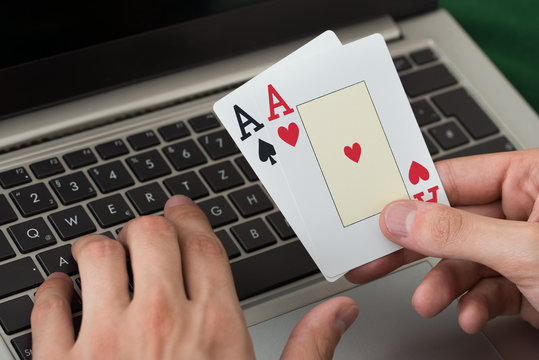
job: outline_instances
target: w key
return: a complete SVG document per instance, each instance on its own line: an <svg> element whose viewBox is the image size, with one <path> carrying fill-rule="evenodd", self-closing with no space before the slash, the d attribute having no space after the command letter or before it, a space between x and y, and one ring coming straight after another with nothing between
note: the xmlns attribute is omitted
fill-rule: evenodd
<svg viewBox="0 0 539 360"><path fill-rule="evenodd" d="M65 241L93 232L96 230L95 226L81 205L72 208L57 212L48 216L49 219L60 236Z"/></svg>

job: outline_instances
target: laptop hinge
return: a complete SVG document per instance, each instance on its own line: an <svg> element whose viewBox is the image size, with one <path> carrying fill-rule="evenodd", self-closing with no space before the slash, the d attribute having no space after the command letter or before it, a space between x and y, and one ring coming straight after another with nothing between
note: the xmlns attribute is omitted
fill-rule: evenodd
<svg viewBox="0 0 539 360"><path fill-rule="evenodd" d="M337 30L336 32L343 44L356 40L374 33L380 33L388 43L402 38L402 32L399 26L391 16L386 15L380 17L374 18L368 21L361 22L356 25L348 26Z"/></svg>

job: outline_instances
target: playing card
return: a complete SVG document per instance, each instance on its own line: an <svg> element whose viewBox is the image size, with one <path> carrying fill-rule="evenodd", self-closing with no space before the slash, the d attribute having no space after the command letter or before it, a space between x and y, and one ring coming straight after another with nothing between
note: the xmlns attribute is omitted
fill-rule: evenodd
<svg viewBox="0 0 539 360"><path fill-rule="evenodd" d="M225 127L247 160L274 200L279 206L284 216L289 222L293 219L295 233L300 238L312 257L315 257L315 249L312 249L301 217L296 206L294 198L291 194L285 177L280 166L275 162L279 155L275 152L273 144L269 141L267 132L263 131L264 123L260 117L255 102L252 97L250 86L254 83L254 78L219 101L214 105L214 111ZM336 49L342 45L333 32L327 31L265 71L274 70L296 59L302 59Z"/></svg>
<svg viewBox="0 0 539 360"><path fill-rule="evenodd" d="M385 238L380 231L378 223L380 212L387 203L394 200L414 198L418 200L448 203L445 193L393 64L385 42L380 35L372 35L306 61L291 61L276 70L270 70L255 79L251 87L259 112L266 121L263 131L268 133L267 141L273 144L276 162L281 166L304 223L297 222L299 227L304 227L315 253L314 260L328 280L333 280L349 270L394 251L400 248ZM281 209L291 206L290 202L282 204L276 201ZM288 220L294 229L298 218L292 218Z"/></svg>

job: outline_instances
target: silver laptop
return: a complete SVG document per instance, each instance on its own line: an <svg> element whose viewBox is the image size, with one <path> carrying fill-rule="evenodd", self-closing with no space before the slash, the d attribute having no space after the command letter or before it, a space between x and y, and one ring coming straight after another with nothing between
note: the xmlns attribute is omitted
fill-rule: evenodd
<svg viewBox="0 0 539 360"><path fill-rule="evenodd" d="M187 194L205 211L228 253L237 289L259 359L277 359L293 326L310 307L328 297L343 293L357 299L361 314L336 350L335 358L488 359L534 357L539 351L539 334L517 318L503 318L490 324L484 332L470 337L458 329L455 304L435 319L421 319L410 306L411 293L436 261L430 258L358 288L343 279L331 284L325 281L265 190L211 111L214 101L323 31L332 28L345 43L376 32L384 35L434 160L472 154L504 151L538 146L539 118L446 11L437 9L436 1L355 0L325 1L288 0L204 1L177 2L164 0L125 8L100 1L75 8L25 8L4 23L6 40L0 61L0 305L0 358L31 359L30 314L35 290L49 273L62 270L72 276L76 291L72 305L75 328L81 325L80 279L69 248L78 236L95 231L114 238L125 222L136 216L161 213L165 200L173 194ZM253 239L245 229L254 229L263 236ZM255 203L242 201L245 197L256 198Z"/></svg>

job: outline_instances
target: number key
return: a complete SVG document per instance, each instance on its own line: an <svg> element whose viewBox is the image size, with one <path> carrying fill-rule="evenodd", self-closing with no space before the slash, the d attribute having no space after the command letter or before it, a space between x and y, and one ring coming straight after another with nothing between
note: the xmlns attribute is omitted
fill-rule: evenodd
<svg viewBox="0 0 539 360"><path fill-rule="evenodd" d="M201 164L205 163L207 161L203 154L199 148L193 140L188 140L167 146L162 149L164 153L169 160L173 165L175 169L179 171Z"/></svg>
<svg viewBox="0 0 539 360"><path fill-rule="evenodd" d="M85 175L81 172L76 172L50 181L50 185L54 190L64 205L72 204L73 203L96 196L96 192Z"/></svg>
<svg viewBox="0 0 539 360"><path fill-rule="evenodd" d="M101 191L101 192L106 193L126 187L134 184L133 179L124 166L120 161L116 161L89 169L88 172Z"/></svg>
<svg viewBox="0 0 539 360"><path fill-rule="evenodd" d="M171 170L162 157L156 150L152 150L145 153L135 155L128 158L127 161L128 164L135 174L140 181L146 181L158 177L171 173Z"/></svg>
<svg viewBox="0 0 539 360"><path fill-rule="evenodd" d="M40 183L32 185L11 192L10 195L24 217L28 217L40 213L57 208L57 204L52 195L43 183Z"/></svg>
<svg viewBox="0 0 539 360"><path fill-rule="evenodd" d="M230 136L226 130L221 130L216 132L206 135L199 137L199 141L211 157L213 159L219 159L239 152L239 150Z"/></svg>

